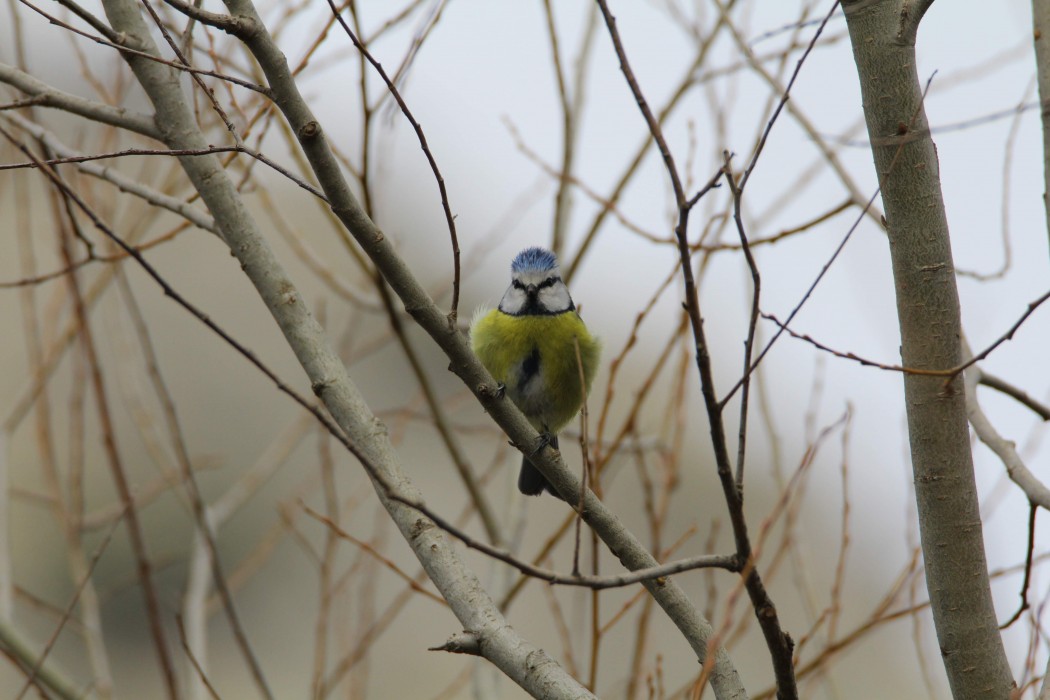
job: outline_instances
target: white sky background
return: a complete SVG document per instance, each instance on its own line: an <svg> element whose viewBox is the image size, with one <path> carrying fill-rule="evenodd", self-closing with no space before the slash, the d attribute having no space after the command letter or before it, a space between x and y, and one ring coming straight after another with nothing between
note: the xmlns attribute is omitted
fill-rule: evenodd
<svg viewBox="0 0 1050 700"><path fill-rule="evenodd" d="M512 122L529 148L556 167L561 149L560 113L541 2L451 0L408 77L403 94L425 131L448 187L465 260L461 317L497 301L506 284L509 258L525 245L548 243L555 184L518 150L504 120ZM965 129L937 131L943 127L1036 101L1029 6L1023 2L940 1L926 14L918 40L920 80L935 74L926 107L937 147L957 268L992 273L1003 261L1004 152L1013 116ZM850 460L854 539L848 583L863 612L865 590L877 596L897 574L913 519L900 376L829 356L785 335L764 364L785 468L793 469L805 448L804 419L816 371L825 372L817 425L833 422L849 403L854 411ZM975 352L997 339L1050 284L1050 256L1042 200L1042 150L1038 108L1021 114L1006 175L1011 267L1003 278L990 281L959 280L964 326ZM898 363L898 332L885 236L865 219L792 327L834 348L889 364ZM410 130L396 111L385 120L378 153L377 219L426 282L437 287L449 278L451 256L435 184ZM636 313L676 261L676 250L644 241L610 218L571 288L590 326L605 341L606 361L621 350ZM737 153L733 164L742 168L766 119L769 89L746 68L690 93L665 129L677 162L696 187L715 171L724 148ZM816 149L789 113L782 113L745 195L748 236L762 238L812 219L846 198L846 190L827 170L800 187L797 174L819 158ZM645 134L645 126L619 70L605 28L599 27L590 71L575 176L605 196ZM664 10L668 3L621 0L611 3L638 81L654 108L661 106L691 58L691 42ZM861 119L858 85L844 21L838 13L823 35L838 40L811 53L792 92L792 102L832 141ZM803 235L755 251L763 277L762 310L785 318L858 216L853 208ZM746 327L749 281L741 255L720 254L702 281L701 298L721 392L736 382ZM986 520L985 536L991 569L1023 562L1027 506L990 452L978 445L973 452ZM308 77L303 86L328 134L356 156L359 130L356 58L348 42L334 30L328 42L344 60ZM1050 309L1042 308L982 366L1045 399L1050 391ZM838 543L839 487L837 441L816 464L811 482L813 557L821 571L822 542L831 561ZM628 218L660 236L671 234L669 182L654 150L621 201ZM1040 446L1038 418L1011 400L981 388L983 406L1003 435L1031 448L1023 453L1035 474L1050 479L1050 447ZM770 502L768 437L760 427L754 406L748 470L749 516L755 530ZM746 2L734 15L748 41L796 21L802 2ZM60 31L34 18L31 30L40 78L72 90L76 78L43 50L66 40ZM572 66L589 2L555 2L563 60ZM665 341L682 292L674 285L661 301L658 318L644 326L638 354L656 353ZM861 191L874 193L875 177L862 127L839 154ZM294 63L328 9L320 1L280 42ZM566 251L573 254L596 209L577 191ZM1020 575L994 583L998 617L1005 620L1017 606ZM392 71L411 36L402 30L372 47L377 58ZM698 206L691 222L690 239L729 195L722 187ZM740 60L736 47L723 35L705 66L725 66ZM1005 634L1016 672L1028 645L1020 624ZM420 474L406 453L407 470L427 489L447 484L452 474ZM366 25L389 14L392 2L362 2ZM629 520L634 494L617 490L615 481L609 498ZM935 680L946 697L931 627L925 640ZM790 30L753 43L756 54L780 49ZM716 136L712 100L726 104L725 139ZM687 479L686 488L717 490L713 472ZM1030 590L1034 601L1043 596L1048 577L1037 567ZM706 449L706 419L694 410L698 450ZM383 402L383 381L361 377L366 392ZM529 502L530 513L559 513L554 502ZM1036 551L1045 551L1050 525L1040 523ZM709 27L714 5L699 1L700 15ZM0 21L0 59L9 61L5 31ZM601 372L593 396L603 397L608 372ZM511 622L528 630L524 605ZM787 203L770 216L764 212L787 193ZM829 4L820 1L809 16L822 18ZM764 688L769 679L756 674L753 690ZM760 337L769 338L774 327L763 321ZM709 518L686 510L683 520ZM916 668L901 672L914 684ZM690 159L690 127L696 138ZM505 698L518 691L504 684Z"/></svg>

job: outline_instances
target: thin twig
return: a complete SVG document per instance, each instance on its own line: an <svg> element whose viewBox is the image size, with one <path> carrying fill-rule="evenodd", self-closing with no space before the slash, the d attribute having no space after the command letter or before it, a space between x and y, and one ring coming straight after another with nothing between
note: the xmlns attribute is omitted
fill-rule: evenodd
<svg viewBox="0 0 1050 700"><path fill-rule="evenodd" d="M1050 406L1035 399L1018 387L997 376L993 375L982 369L978 369L979 374L978 383L1001 392L1014 399L1034 412L1044 421L1050 421Z"/></svg>
<svg viewBox="0 0 1050 700"><path fill-rule="evenodd" d="M674 192L678 218L675 228L685 289L685 303L693 333L697 365L701 381L701 390L707 411L718 474L732 523L737 556L742 565L742 577L769 650L778 688L784 700L791 700L799 697L792 662L792 639L783 631L774 605L763 583L754 560L743 510L743 495L733 477L727 446L721 406L715 395L713 372L707 347L687 236L689 214L692 206L686 196L672 155L665 139L659 122L653 114L634 75L606 0L597 0L623 74L661 155ZM704 669L710 669L716 654L707 654ZM721 177L724 165L713 179Z"/></svg>
<svg viewBox="0 0 1050 700"><path fill-rule="evenodd" d="M455 327L458 314L461 272L460 267L460 251L454 216L449 204L445 183L421 126L413 115L397 88L387 75L381 65L371 54L342 17L333 0L327 1L337 20L355 46L375 69L382 79L416 134L423 152L436 179L452 245L453 259L453 286L451 306L448 316L450 326Z"/></svg>
<svg viewBox="0 0 1050 700"><path fill-rule="evenodd" d="M861 357L851 352L838 351L823 344L806 334L797 333L788 327L790 320L781 322L775 315L762 313L762 317L775 323L782 332L787 332L790 336L808 343L820 350L841 358L857 362L863 366L870 366L885 370L916 375L942 377L946 377L946 385L961 373L978 362L986 358L1003 343L1012 339L1014 334L1035 310L1050 298L1050 289L1048 291L1027 305L1026 309L1010 328L982 351L957 366L946 369L933 369L911 368L898 365L886 364ZM1009 394L1030 407L1046 419L1040 405L1029 398L1025 402L1020 396L1025 394L1019 391L1019 395ZM995 387L1005 391L998 383Z"/></svg>
<svg viewBox="0 0 1050 700"><path fill-rule="evenodd" d="M126 277L121 269L116 277L122 291L146 362L147 372L161 407L179 470L186 488L197 531L205 546L215 587L219 594L227 620L233 633L235 643L247 663L256 683L265 694L269 694L262 667L253 651L244 627L237 612L218 551L218 547L195 474L173 397L163 377L144 316L132 292Z"/></svg>
<svg viewBox="0 0 1050 700"><path fill-rule="evenodd" d="M72 26L25 0L19 0L23 4L44 17L52 24L90 40L98 44L112 48L125 54L137 56L149 60L186 72L198 79L201 75L212 77L244 87L269 97L269 92L266 87L214 71L194 68L183 61L171 61L138 49L117 42L128 41L127 37L119 33L112 34L109 39L96 36Z"/></svg>
<svg viewBox="0 0 1050 700"><path fill-rule="evenodd" d="M748 241L748 247L753 249L759 246L774 244L786 238L805 232L819 224L823 223L853 206L853 200L850 198L829 210L797 226L782 230L775 234L762 238L753 239ZM700 243L694 247L698 250L708 252L733 251L742 250L744 246L740 243L726 242L709 244Z"/></svg>
<svg viewBox="0 0 1050 700"><path fill-rule="evenodd" d="M203 156L221 153L241 153L261 162L293 182L298 186L327 203L327 199L323 192L260 152L253 149L242 143L234 146L212 146L202 149L185 149L181 150L129 148L120 151L99 154L71 156L33 162L5 164L0 164L0 171L7 170L38 168L42 165L57 165L71 163L80 163L133 156L173 156L178 157Z"/></svg>
<svg viewBox="0 0 1050 700"><path fill-rule="evenodd" d="M583 587L597 590L623 587L649 580L659 581L675 574L702 568L718 568L737 572L738 562L734 555L704 555L682 559L653 567L616 575L595 576L587 575L565 575L539 567L524 561L499 548L493 547L468 535L460 528L432 511L423 504L391 494L390 497L418 510L431 519L444 531L461 541L466 546L512 566L527 576L545 581L551 584ZM362 544L322 515L304 505L303 510L319 521L335 529L340 536L355 542ZM406 576L400 574L407 581L411 580Z"/></svg>
<svg viewBox="0 0 1050 700"><path fill-rule="evenodd" d="M122 522L123 518L117 518L112 524L97 547L92 557L60 619L37 659L33 662L24 684L15 699L20 700L35 682L66 623L71 617L86 587L90 585L92 575L103 554L106 550L118 525Z"/></svg>
<svg viewBox="0 0 1050 700"><path fill-rule="evenodd" d="M796 63L796 67L783 90L777 105L772 114L761 136L749 163L744 172L739 184L739 189L744 190L763 150L774 125L788 101L791 89L800 73L804 63L814 48L825 27L838 8L839 0L836 0L818 26L812 38Z"/></svg>
<svg viewBox="0 0 1050 700"><path fill-rule="evenodd" d="M1037 503L1031 502L1029 506L1028 531L1028 538L1026 552L1026 559L1024 567L1024 575L1020 594L1021 602L1019 608L1007 621L1000 625L998 629L1008 629L1030 606L1027 596L1031 576L1034 547L1036 518L1039 507Z"/></svg>
<svg viewBox="0 0 1050 700"><path fill-rule="evenodd" d="M94 393L104 448L112 477L125 512L131 546L135 556L137 572L145 600L148 624L169 697L174 700L178 695L175 672L169 652L162 621L160 602L153 580L153 573L142 528L134 502L124 463L117 445L115 427L109 405L106 386L101 369L101 362L90 326L83 293L77 275L70 274L69 285L80 327L80 337L89 368L89 379ZM76 196L49 166L41 168L59 190L71 230L80 228L71 202ZM68 266L74 262L68 233L64 231L60 233L60 247L64 262ZM31 151L0 126L0 133L30 158L35 158Z"/></svg>
<svg viewBox="0 0 1050 700"><path fill-rule="evenodd" d="M738 426L738 445L735 478L737 490L742 491L744 486L744 471L746 452L749 401L750 395L750 367L753 354L760 308L761 276L750 248L742 217L742 204L743 188L757 160L762 144L773 124L772 118L748 169L738 184L731 168L731 153L724 152L723 172L733 197L733 215L742 248L752 280L752 295L747 334L744 345L743 362L744 380L742 384ZM720 407L724 409L724 401Z"/></svg>
<svg viewBox="0 0 1050 700"><path fill-rule="evenodd" d="M444 607L448 606L447 601L428 590L407 574L394 562L368 543L352 535L340 526L330 517L322 514L311 508L301 501L298 506L308 515L326 526L329 531L352 544L379 562L401 579L413 590L434 602Z"/></svg>
<svg viewBox="0 0 1050 700"><path fill-rule="evenodd" d="M785 326L791 322L812 295L830 268L842 251L865 216L871 211L875 201L882 191L881 182L868 200L862 210L802 297L792 310L784 322ZM781 336L785 329L780 328L768 342L745 374L755 371L766 355ZM928 79L923 91L922 100L912 116L912 123L917 119L933 80L935 73ZM889 170L892 171L903 150L906 141L901 141L891 161ZM722 401L723 405L742 385L745 378L741 377L737 382L727 393Z"/></svg>

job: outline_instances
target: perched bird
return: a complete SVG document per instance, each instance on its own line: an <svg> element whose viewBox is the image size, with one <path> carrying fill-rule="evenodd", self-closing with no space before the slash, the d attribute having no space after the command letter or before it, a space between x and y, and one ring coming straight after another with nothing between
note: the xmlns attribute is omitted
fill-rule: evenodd
<svg viewBox="0 0 1050 700"><path fill-rule="evenodd" d="M479 310L470 326L473 351L513 402L541 435L542 441L536 451L547 445L558 448L557 435L577 414L590 387L599 362L600 342L589 333L579 314L561 277L556 257L550 250L532 246L520 252L511 263L511 284L503 296L498 308L487 312ZM538 495L544 490L557 495L550 483L533 465L527 453L523 458L518 484L521 494ZM581 388L580 367L575 348L578 343L584 381Z"/></svg>

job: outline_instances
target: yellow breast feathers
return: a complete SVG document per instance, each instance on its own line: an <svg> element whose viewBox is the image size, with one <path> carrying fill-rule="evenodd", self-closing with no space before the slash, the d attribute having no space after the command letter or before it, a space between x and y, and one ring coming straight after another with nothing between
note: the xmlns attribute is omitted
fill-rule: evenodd
<svg viewBox="0 0 1050 700"><path fill-rule="evenodd" d="M536 429L542 432L556 433L572 420L581 407L585 393L589 390L598 365L601 343L589 333L578 313L571 311L550 315L509 315L496 309L475 318L471 330L472 348L496 381L504 385L508 396L519 407ZM574 340L578 341L584 377L582 390Z"/></svg>

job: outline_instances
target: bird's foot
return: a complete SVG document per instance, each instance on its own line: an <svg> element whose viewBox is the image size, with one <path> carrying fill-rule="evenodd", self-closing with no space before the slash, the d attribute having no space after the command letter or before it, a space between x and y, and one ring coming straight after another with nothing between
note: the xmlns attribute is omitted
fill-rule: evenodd
<svg viewBox="0 0 1050 700"><path fill-rule="evenodd" d="M496 390L494 396L497 399L503 399L506 394L506 384L502 382L499 382L496 387Z"/></svg>
<svg viewBox="0 0 1050 700"><path fill-rule="evenodd" d="M549 446L557 450L558 448L558 443L557 436L547 431L541 432L537 441L537 446L530 456L537 456L544 448Z"/></svg>

